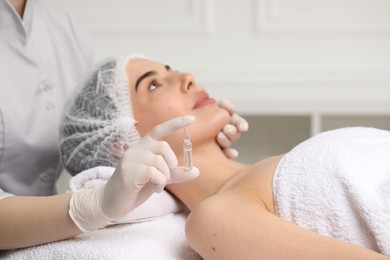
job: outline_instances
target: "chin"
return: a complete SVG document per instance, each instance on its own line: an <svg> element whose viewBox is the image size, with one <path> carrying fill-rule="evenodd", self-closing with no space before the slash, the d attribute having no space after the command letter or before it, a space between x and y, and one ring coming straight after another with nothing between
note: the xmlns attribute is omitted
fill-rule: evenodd
<svg viewBox="0 0 390 260"><path fill-rule="evenodd" d="M225 109L221 108L216 104L212 104L198 109L194 115L196 119L195 124L197 124L197 128L198 128L207 133L209 133L215 136L222 130L225 125L230 123L230 114Z"/></svg>
<svg viewBox="0 0 390 260"><path fill-rule="evenodd" d="M230 123L230 115L227 110L223 109L218 106L215 113L215 117L214 115L216 122L214 122L218 125L220 125L221 129L225 126L225 125Z"/></svg>

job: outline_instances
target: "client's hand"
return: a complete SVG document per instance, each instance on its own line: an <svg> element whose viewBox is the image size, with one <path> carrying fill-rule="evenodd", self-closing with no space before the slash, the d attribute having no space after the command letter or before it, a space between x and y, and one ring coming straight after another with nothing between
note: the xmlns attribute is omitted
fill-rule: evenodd
<svg viewBox="0 0 390 260"><path fill-rule="evenodd" d="M199 174L199 170L194 167L189 171L184 171L183 167L178 167L177 158L169 145L162 139L179 129L190 125L195 119L191 116L184 116L186 117L175 118L157 126L137 144L126 150L115 171L112 176L103 187L88 190L82 190L74 193L71 199L69 213L74 222L82 232L92 231L105 226L111 221L122 217L126 215L146 200L155 192L161 192L167 184L187 181L196 178Z"/></svg>
<svg viewBox="0 0 390 260"><path fill-rule="evenodd" d="M230 116L230 123L226 125L223 129L217 136L217 140L223 150L226 157L230 158L234 158L238 156L238 151L232 148L229 148L233 141L239 139L242 132L246 132L249 126L247 121L236 113L236 107L227 100L222 100L217 103L220 107L225 109L229 112Z"/></svg>

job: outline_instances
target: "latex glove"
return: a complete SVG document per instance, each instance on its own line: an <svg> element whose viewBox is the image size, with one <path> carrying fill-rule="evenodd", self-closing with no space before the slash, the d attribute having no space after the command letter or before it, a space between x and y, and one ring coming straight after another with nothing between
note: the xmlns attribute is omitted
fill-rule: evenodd
<svg viewBox="0 0 390 260"><path fill-rule="evenodd" d="M230 158L234 158L238 156L238 151L232 148L229 148L232 143L236 140L240 138L242 132L246 132L248 130L249 126L247 121L236 113L236 107L231 103L227 100L218 101L218 105L223 108L227 110L231 116L230 119L230 123L225 126L221 132L217 136L217 141L223 150L226 157Z"/></svg>
<svg viewBox="0 0 390 260"><path fill-rule="evenodd" d="M190 116L175 118L157 126L139 142L125 152L112 176L104 186L97 188L75 192L71 197L69 214L80 230L84 232L92 231L105 226L112 221L123 217L145 201L155 192L161 192L167 184L173 183L177 183L191 180L199 176L199 170L195 167L190 171L184 171L183 167L178 167L178 162L176 156L167 142L161 140L177 130L188 126L194 121L194 117Z"/></svg>

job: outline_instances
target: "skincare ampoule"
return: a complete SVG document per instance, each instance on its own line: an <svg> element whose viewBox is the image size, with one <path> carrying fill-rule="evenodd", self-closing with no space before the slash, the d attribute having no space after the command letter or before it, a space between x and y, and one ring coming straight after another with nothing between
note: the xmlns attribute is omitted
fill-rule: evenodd
<svg viewBox="0 0 390 260"><path fill-rule="evenodd" d="M191 139L189 133L189 132L185 127L184 129L183 150L184 159L183 166L184 164L184 169L185 171L189 171L192 170L193 166L192 157L192 146Z"/></svg>

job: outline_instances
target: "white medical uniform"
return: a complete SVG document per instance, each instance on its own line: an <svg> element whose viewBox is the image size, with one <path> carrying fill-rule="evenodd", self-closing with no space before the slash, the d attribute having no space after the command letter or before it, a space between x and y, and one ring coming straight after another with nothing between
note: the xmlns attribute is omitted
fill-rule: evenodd
<svg viewBox="0 0 390 260"><path fill-rule="evenodd" d="M59 162L58 150L59 126L65 101L71 90L80 83L93 61L93 53L92 42L88 35L73 23L69 16L44 6L39 0L28 0L24 12L23 21L6 0L0 0L0 198L10 194L21 195L50 195L55 193L55 185L59 172L58 168Z"/></svg>

